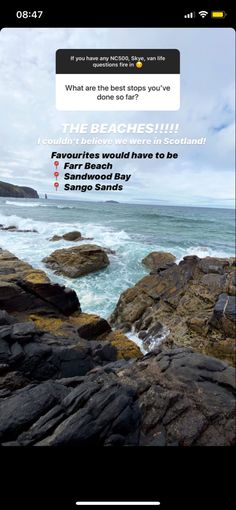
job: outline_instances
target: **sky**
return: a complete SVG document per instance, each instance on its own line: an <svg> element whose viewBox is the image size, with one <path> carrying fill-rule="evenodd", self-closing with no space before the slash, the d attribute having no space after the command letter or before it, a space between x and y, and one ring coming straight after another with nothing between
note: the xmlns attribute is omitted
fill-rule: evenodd
<svg viewBox="0 0 236 510"><path fill-rule="evenodd" d="M226 28L194 29L115 29L45 29L6 28L0 32L0 125L1 145L0 180L35 188L41 194L48 193L50 197L90 200L115 200L132 203L159 203L163 205L188 205L208 207L234 207L234 128L235 110L234 99L235 77L235 31ZM55 99L55 51L64 48L176 48L180 50L181 66L181 110L171 112L64 112L56 110ZM51 151L72 152L71 146L59 146L37 145L38 138L57 138L62 136L62 123L91 123L95 122L112 123L180 123L179 134L173 136L194 138L207 137L206 145L176 145L174 150L180 154L177 160L130 161L119 165L116 170L133 175L123 192L104 193L100 192L81 193L61 192L55 192L53 188ZM110 151L137 150L137 146L125 147L108 146ZM89 146L90 152L101 152L103 147ZM149 145L148 152L156 152L160 147ZM162 146L161 151L173 151L173 146ZM79 151L79 145L72 150ZM143 146L139 152L147 150Z"/></svg>

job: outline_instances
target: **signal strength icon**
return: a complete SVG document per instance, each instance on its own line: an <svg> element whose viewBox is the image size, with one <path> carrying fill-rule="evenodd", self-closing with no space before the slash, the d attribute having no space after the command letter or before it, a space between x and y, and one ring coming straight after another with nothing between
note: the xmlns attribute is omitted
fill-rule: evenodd
<svg viewBox="0 0 236 510"><path fill-rule="evenodd" d="M203 18L205 18L208 14L208 12L206 11L200 11L198 14Z"/></svg>
<svg viewBox="0 0 236 510"><path fill-rule="evenodd" d="M195 12L191 12L185 15L184 14L184 18L194 18L195 16Z"/></svg>

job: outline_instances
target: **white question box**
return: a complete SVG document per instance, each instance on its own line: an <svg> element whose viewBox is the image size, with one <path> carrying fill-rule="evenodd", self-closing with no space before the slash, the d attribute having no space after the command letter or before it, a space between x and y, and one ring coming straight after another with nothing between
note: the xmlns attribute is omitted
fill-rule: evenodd
<svg viewBox="0 0 236 510"><path fill-rule="evenodd" d="M180 58L178 50L57 50L56 65L56 106L58 110L69 111L172 111L180 109Z"/></svg>

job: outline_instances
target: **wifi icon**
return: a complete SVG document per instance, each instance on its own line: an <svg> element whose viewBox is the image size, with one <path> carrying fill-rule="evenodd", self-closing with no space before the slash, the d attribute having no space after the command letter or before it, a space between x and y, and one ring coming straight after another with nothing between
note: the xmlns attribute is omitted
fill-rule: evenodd
<svg viewBox="0 0 236 510"><path fill-rule="evenodd" d="M208 12L206 11L200 11L198 14L203 18L205 18L208 14Z"/></svg>

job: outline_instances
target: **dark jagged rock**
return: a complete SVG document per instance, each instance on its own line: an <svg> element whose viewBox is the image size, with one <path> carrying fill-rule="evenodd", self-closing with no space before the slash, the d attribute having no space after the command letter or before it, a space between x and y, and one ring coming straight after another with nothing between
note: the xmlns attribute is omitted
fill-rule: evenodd
<svg viewBox="0 0 236 510"><path fill-rule="evenodd" d="M213 257L207 257L205 258L200 260L199 265L200 270L204 273L209 274L209 273L224 274L225 270L226 267L229 266L229 261L226 259L221 259Z"/></svg>
<svg viewBox="0 0 236 510"><path fill-rule="evenodd" d="M232 323L236 324L236 296L230 296L227 294L220 294L220 295L214 307L213 314L211 320L211 324L218 329L222 329L227 334L231 335ZM235 328L234 331L235 333Z"/></svg>
<svg viewBox="0 0 236 510"><path fill-rule="evenodd" d="M235 444L234 410L235 382L235 370L219 360L195 353L190 348L177 348L169 350L159 349L139 361L110 363L102 368L96 368L84 377L72 380L68 386L65 379L40 384L16 391L13 397L9 396L2 401L1 410L4 417L0 430L2 445L8 444L12 441L19 445L54 446L116 445L189 446L227 446ZM32 405L32 413L28 411ZM23 405L26 411L22 412Z"/></svg>
<svg viewBox="0 0 236 510"><path fill-rule="evenodd" d="M13 185L14 184L7 183L0 181L0 196L3 197L25 198L39 198L37 191L29 187Z"/></svg>
<svg viewBox="0 0 236 510"><path fill-rule="evenodd" d="M110 326L106 320L99 317L95 320L93 322L89 321L88 323L82 324L78 328L77 330L80 335L84 338L89 340L94 338L95 334L100 335L104 333L108 333L112 330Z"/></svg>
<svg viewBox="0 0 236 510"><path fill-rule="evenodd" d="M146 347L150 344L153 349L153 344L160 342L160 335L155 333L156 329L162 327L162 338L166 335L166 341L169 346L175 344L193 347L197 351L218 357L235 365L235 298L236 290L235 267L233 259L221 259L210 257L201 259L196 256L186 256L179 264L175 264L170 267L158 268L158 270L143 278L133 287L123 292L110 319L111 325L126 332L133 328L145 342Z"/></svg>
<svg viewBox="0 0 236 510"><path fill-rule="evenodd" d="M0 338L2 339L6 339L10 337L12 332L12 326L7 325L3 325L1 326L0 327Z"/></svg>
<svg viewBox="0 0 236 510"><path fill-rule="evenodd" d="M73 290L63 286L49 282L50 283L36 283L28 281L24 281L22 282L18 282L20 287L29 292L37 298L39 298L50 305L59 310L66 315L69 315L76 311L80 311L80 306L79 301L76 294Z"/></svg>
<svg viewBox="0 0 236 510"><path fill-rule="evenodd" d="M38 231L34 229L20 229L17 227L13 225L11 226L5 227L2 225L0 225L0 230L5 231L14 232L27 233L31 232L34 233L38 233Z"/></svg>
<svg viewBox="0 0 236 510"><path fill-rule="evenodd" d="M16 319L15 319L9 314L4 310L0 310L0 326L3 325L9 325L14 323L15 321L16 323Z"/></svg>
<svg viewBox="0 0 236 510"><path fill-rule="evenodd" d="M0 412L1 416L0 429L0 439L3 438L7 441L14 439L27 427L34 423L41 415L46 413L51 407L56 405L59 401L65 397L68 391L64 386L52 381L50 382L45 382L40 385L23 389L16 392L14 396L0 403Z"/></svg>
<svg viewBox="0 0 236 510"><path fill-rule="evenodd" d="M102 365L117 359L117 349L108 341L87 340L81 337L76 331L76 329L72 330L70 337L55 336L51 334L45 334L36 327L34 322L32 321L0 326L0 363L4 364L4 372L14 371L23 375L29 381L39 381L58 378L79 376L83 376L90 370L98 365ZM96 332L94 328L92 338L99 337L100 331Z"/></svg>
<svg viewBox="0 0 236 510"><path fill-rule="evenodd" d="M15 342L22 344L28 343L32 337L36 334L37 331L35 325L33 321L28 322L18 323L17 323L12 326L11 337L11 339Z"/></svg>

